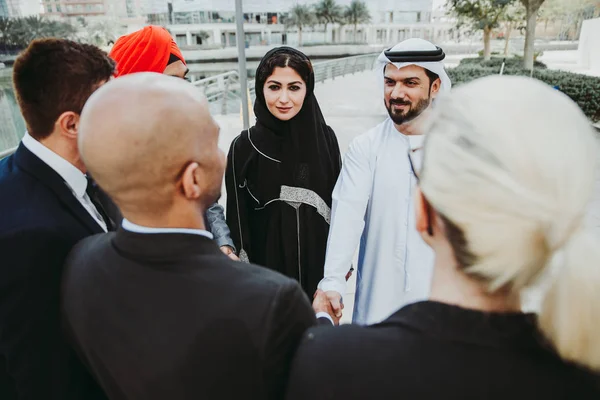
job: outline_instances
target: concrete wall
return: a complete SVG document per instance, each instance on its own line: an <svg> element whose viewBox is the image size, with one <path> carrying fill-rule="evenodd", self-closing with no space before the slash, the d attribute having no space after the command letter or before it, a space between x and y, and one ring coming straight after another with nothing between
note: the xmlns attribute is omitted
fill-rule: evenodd
<svg viewBox="0 0 600 400"><path fill-rule="evenodd" d="M582 28L579 44L579 61L583 68L595 71L600 71L600 18L593 19L584 21Z"/></svg>

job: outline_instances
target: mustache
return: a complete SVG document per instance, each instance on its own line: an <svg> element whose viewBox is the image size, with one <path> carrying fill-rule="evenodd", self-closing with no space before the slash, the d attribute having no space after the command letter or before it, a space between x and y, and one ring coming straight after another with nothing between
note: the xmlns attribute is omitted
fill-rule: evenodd
<svg viewBox="0 0 600 400"><path fill-rule="evenodd" d="M391 99L389 103L390 103L390 107L392 105L408 105L408 106L412 105L412 102L408 101L398 100Z"/></svg>

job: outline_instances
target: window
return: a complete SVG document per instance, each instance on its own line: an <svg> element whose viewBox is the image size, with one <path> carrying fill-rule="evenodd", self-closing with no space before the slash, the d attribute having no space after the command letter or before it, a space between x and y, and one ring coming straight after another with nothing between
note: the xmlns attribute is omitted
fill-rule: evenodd
<svg viewBox="0 0 600 400"><path fill-rule="evenodd" d="M402 11L394 13L394 22L397 23L413 23L418 22L418 13L420 16L420 13L412 12L405 12Z"/></svg>
<svg viewBox="0 0 600 400"><path fill-rule="evenodd" d="M179 47L187 46L187 38L186 34L176 34L175 39L176 42Z"/></svg>

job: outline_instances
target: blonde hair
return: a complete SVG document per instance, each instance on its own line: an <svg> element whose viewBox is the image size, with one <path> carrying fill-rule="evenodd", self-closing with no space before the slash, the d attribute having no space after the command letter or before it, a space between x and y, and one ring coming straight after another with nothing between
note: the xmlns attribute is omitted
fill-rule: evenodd
<svg viewBox="0 0 600 400"><path fill-rule="evenodd" d="M584 224L586 209L592 197L598 148L591 124L579 109L568 97L544 84L528 78L495 76L478 80L455 89L450 95L441 97L425 129L427 135L421 180L423 193L439 213L464 236L463 249L454 240L454 251L470 255L468 265L461 265L466 273L476 277L487 285L490 292L507 288L514 296L545 279L549 287L544 291L539 319L540 328L563 358L600 371L600 241Z"/></svg>

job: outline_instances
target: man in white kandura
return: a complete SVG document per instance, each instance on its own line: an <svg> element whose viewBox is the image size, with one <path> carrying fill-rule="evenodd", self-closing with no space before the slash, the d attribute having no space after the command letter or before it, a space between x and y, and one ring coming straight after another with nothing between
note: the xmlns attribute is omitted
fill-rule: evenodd
<svg viewBox="0 0 600 400"><path fill-rule="evenodd" d="M337 316L341 316L343 306L342 297L346 289L345 277L350 267L357 246L360 242L355 303L353 322L360 324L373 324L381 321L405 304L426 299L429 293L433 264L433 253L422 240L415 228L413 204L412 200L415 184L409 161L406 155L409 147L414 149L421 146L424 137L418 135L417 127L425 112L439 93L451 90L451 83L442 63L445 55L442 49L422 39L409 39L382 53L377 60L377 72L381 77L384 90L384 102L390 116L381 124L353 140L344 159L342 170L334 190L330 230L323 278L318 288L325 291Z"/></svg>

